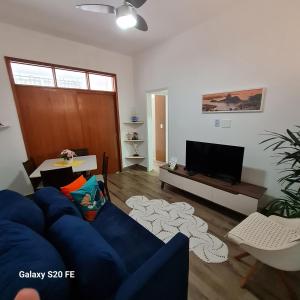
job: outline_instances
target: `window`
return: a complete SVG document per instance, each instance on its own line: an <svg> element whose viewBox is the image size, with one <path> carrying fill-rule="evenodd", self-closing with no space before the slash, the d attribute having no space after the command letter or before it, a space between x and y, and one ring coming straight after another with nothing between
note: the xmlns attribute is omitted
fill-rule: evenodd
<svg viewBox="0 0 300 300"><path fill-rule="evenodd" d="M56 65L52 65L45 63L41 63L24 60L9 58L7 58L10 63L15 84L48 87L63 88L78 89L100 91L115 92L115 74L104 74L100 72L73 68Z"/></svg>
<svg viewBox="0 0 300 300"><path fill-rule="evenodd" d="M38 66L26 64L24 64L12 62L11 64L14 80L16 84L32 85L43 86L53 87L55 86L54 81L52 70L50 67Z"/></svg>
<svg viewBox="0 0 300 300"><path fill-rule="evenodd" d="M61 69L55 69L57 84L58 87L66 88L83 89L87 89L87 81L86 74L85 72L73 71Z"/></svg>
<svg viewBox="0 0 300 300"><path fill-rule="evenodd" d="M110 76L101 75L97 74L91 74L90 72L89 76L90 84L90 88L91 90L106 91L114 91L114 81L112 77Z"/></svg>

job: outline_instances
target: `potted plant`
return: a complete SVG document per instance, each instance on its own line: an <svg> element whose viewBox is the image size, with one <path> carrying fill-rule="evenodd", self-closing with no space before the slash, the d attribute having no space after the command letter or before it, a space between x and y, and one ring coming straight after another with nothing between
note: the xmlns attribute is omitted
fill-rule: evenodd
<svg viewBox="0 0 300 300"><path fill-rule="evenodd" d="M277 215L288 218L295 218L300 217L300 126L296 126L297 130L293 133L291 130L287 129L285 134L267 131L268 138L259 143L267 145L264 150L272 150L279 159L277 163L278 166L282 166L285 168L280 172L284 175L279 179L279 183L283 186L282 192L283 194L282 198L275 199L266 205L262 212L264 214L268 216L271 215Z"/></svg>
<svg viewBox="0 0 300 300"><path fill-rule="evenodd" d="M76 155L77 154L73 151L68 149L63 150L60 154L59 157L63 159L65 163L70 164L72 164L73 160L73 159Z"/></svg>

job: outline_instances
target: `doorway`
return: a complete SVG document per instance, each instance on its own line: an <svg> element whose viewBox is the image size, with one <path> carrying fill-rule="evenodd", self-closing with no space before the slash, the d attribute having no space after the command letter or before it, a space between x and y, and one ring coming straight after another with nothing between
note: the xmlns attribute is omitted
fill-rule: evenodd
<svg viewBox="0 0 300 300"><path fill-rule="evenodd" d="M161 90L147 93L147 113L148 135L148 165L147 167L148 171L159 171L159 167L165 164L168 160L168 90Z"/></svg>

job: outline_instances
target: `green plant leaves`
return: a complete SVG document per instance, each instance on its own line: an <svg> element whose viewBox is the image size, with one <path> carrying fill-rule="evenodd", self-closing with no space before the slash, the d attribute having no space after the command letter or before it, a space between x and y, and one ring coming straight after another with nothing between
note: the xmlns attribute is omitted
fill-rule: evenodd
<svg viewBox="0 0 300 300"><path fill-rule="evenodd" d="M265 134L268 138L260 142L260 144L268 144L263 150L271 150L280 158L276 164L287 166L281 173L288 173L277 180L285 186L282 192L284 194L284 198L273 200L261 211L268 216L273 214L285 217L292 218L300 216L300 126L295 126L298 130L294 133L289 129L286 130L286 135L270 131ZM296 186L295 190L291 189Z"/></svg>

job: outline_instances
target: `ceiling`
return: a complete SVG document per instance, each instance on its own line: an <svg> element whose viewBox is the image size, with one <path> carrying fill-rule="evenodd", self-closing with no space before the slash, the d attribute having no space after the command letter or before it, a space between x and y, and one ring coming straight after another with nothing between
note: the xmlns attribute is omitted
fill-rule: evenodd
<svg viewBox="0 0 300 300"><path fill-rule="evenodd" d="M111 50L121 53L132 55L187 30L192 27L218 14L238 0L149 0L137 11L147 20L149 27L149 32L142 32L135 29L131 29L127 31L123 31L117 27L113 15L105 15L86 12L81 11L75 8L75 5L81 3L103 3L118 6L122 5L122 0L76 0L2 0L0 3L0 22L8 23L41 32Z"/></svg>

